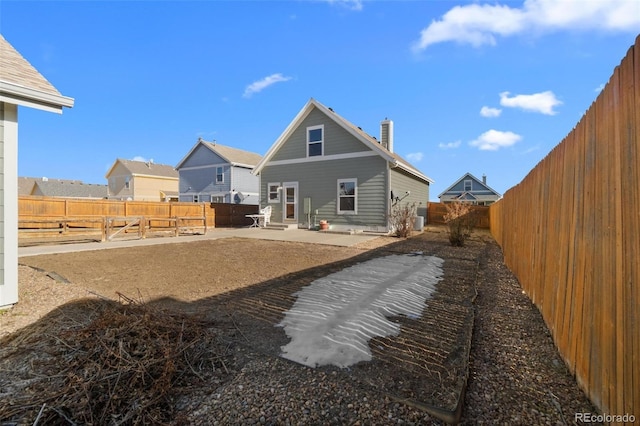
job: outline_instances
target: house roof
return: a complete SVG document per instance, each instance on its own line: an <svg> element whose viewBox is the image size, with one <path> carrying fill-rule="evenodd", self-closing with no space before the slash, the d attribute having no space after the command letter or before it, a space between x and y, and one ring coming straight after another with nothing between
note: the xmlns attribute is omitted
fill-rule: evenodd
<svg viewBox="0 0 640 426"><path fill-rule="evenodd" d="M107 185L93 184L86 184L79 181L57 180L40 180L35 182L32 190L32 194L39 189L40 194L37 195L56 197L81 198L107 198L108 194Z"/></svg>
<svg viewBox="0 0 640 426"><path fill-rule="evenodd" d="M481 180L476 177L470 173L466 172L462 177L457 180L450 186L440 194L438 195L438 199L448 192L453 188L459 183L465 179L470 178L477 182L479 184L484 186L488 190L494 193L497 197L501 197L501 194L494 190ZM481 198L485 198L487 197L482 197L475 194L474 196L479 199ZM471 192L476 192L475 190Z"/></svg>
<svg viewBox="0 0 640 426"><path fill-rule="evenodd" d="M18 177L18 195L30 195L34 186L36 180L40 179L38 178L22 177Z"/></svg>
<svg viewBox="0 0 640 426"><path fill-rule="evenodd" d="M255 153L219 144L216 142L209 142L199 138L197 142L182 160L177 164L176 169L180 168L184 162L188 159L198 146L202 145L213 152L232 165L237 166L252 168L259 163L262 157L260 154Z"/></svg>
<svg viewBox="0 0 640 426"><path fill-rule="evenodd" d="M356 126L313 98L311 98L300 111L272 146L255 168L253 173L258 174L268 163L273 156L287 140L291 134L302 122L314 108L318 109L355 137L390 163L393 168L397 167L426 182L433 183L433 180L422 173L399 155L390 151L380 144L378 140L363 131L360 127Z"/></svg>
<svg viewBox="0 0 640 426"><path fill-rule="evenodd" d="M82 181L78 180L55 179L51 179L44 177L18 177L18 195L31 195L36 182L49 181L53 181L69 183L82 184Z"/></svg>
<svg viewBox="0 0 640 426"><path fill-rule="evenodd" d="M172 165L158 164L151 161L148 162L122 159L117 159L109 170L105 176L108 179L119 162L132 176L150 176L163 177L176 179L180 178L177 172Z"/></svg>
<svg viewBox="0 0 640 426"><path fill-rule="evenodd" d="M30 64L4 37L0 34L0 101L55 112L61 113L63 107L73 107L74 99L63 95Z"/></svg>

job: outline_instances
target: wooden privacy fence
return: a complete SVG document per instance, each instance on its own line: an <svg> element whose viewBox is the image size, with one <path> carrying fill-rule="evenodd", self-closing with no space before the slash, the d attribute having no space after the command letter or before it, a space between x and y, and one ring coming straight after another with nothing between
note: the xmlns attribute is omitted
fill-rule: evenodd
<svg viewBox="0 0 640 426"><path fill-rule="evenodd" d="M432 225L440 225L445 224L443 217L447 212L445 203L429 202L427 210L427 224ZM490 225L489 216L489 206L474 206L470 206L472 211L476 216L477 220L475 227L485 229L489 229Z"/></svg>
<svg viewBox="0 0 640 426"><path fill-rule="evenodd" d="M490 207L491 232L502 248L506 263L518 278L523 288L541 312L566 363L594 404L605 414L630 414L640 419L640 73L640 35L598 97L568 136L545 157L520 183L505 194L502 200Z"/></svg>
<svg viewBox="0 0 640 426"><path fill-rule="evenodd" d="M225 203L212 203L211 206L215 211L215 227L227 227L250 226L253 222L251 218L247 218L246 215L253 214L257 214L259 210L259 205L253 205L231 204Z"/></svg>
<svg viewBox="0 0 640 426"><path fill-rule="evenodd" d="M101 241L112 240L115 236L135 231L140 238L144 238L148 231L170 231L174 236L188 230L201 229L206 233L207 228L213 227L215 222L215 210L207 203L178 203L137 201L98 200L57 198L53 197L20 196L18 200L19 224L19 238L38 238L50 236L94 235L100 232Z"/></svg>

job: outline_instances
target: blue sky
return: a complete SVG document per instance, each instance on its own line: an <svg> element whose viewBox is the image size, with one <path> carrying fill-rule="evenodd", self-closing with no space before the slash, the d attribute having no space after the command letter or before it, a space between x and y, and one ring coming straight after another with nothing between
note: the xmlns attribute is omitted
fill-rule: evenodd
<svg viewBox="0 0 640 426"><path fill-rule="evenodd" d="M479 177L486 173L489 186L502 193L521 181L540 160L573 129L640 34L640 1L632 0L422 1L64 1L0 1L0 33L64 95L75 99L75 106L59 115L26 108L19 109L19 176L78 179L88 183L106 184L105 174L117 158L150 160L175 166L201 137L264 155L311 96L373 136L379 136L381 119L394 120L394 150L435 181L429 193L432 200L467 171Z"/></svg>

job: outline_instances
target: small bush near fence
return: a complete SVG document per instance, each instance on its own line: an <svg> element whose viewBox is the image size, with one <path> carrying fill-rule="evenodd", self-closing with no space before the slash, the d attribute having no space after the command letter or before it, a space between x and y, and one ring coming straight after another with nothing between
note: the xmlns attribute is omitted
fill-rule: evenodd
<svg viewBox="0 0 640 426"><path fill-rule="evenodd" d="M460 247L464 246L465 242L471 235L477 221L477 213L471 209L471 205L461 202L456 201L445 205L447 210L447 212L443 218L448 227L449 239L451 245Z"/></svg>

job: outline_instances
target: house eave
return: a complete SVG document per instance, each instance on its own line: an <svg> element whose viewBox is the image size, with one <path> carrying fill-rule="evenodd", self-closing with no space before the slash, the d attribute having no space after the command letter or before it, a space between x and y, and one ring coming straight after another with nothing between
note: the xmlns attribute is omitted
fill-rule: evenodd
<svg viewBox="0 0 640 426"><path fill-rule="evenodd" d="M245 164L243 163L231 162L230 165L236 167L240 167L250 169L254 169L255 167L255 165Z"/></svg>
<svg viewBox="0 0 640 426"><path fill-rule="evenodd" d="M167 180L179 180L179 177L166 176L149 174L135 173L131 173L131 176L134 177L149 178Z"/></svg>
<svg viewBox="0 0 640 426"><path fill-rule="evenodd" d="M62 107L70 108L74 106L74 99L58 94L46 92L26 87L5 81L0 81L0 101L47 111L49 112L62 113Z"/></svg>
<svg viewBox="0 0 640 426"><path fill-rule="evenodd" d="M411 174L421 180L431 185L435 181L425 175L416 170L401 163L396 160L395 160L391 162L390 163L391 168L399 168Z"/></svg>

